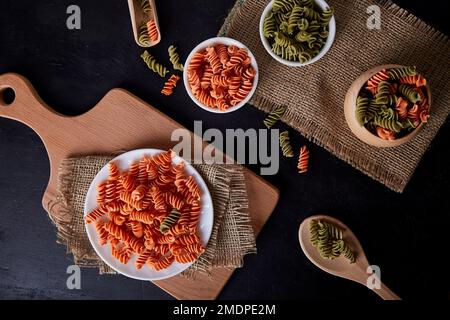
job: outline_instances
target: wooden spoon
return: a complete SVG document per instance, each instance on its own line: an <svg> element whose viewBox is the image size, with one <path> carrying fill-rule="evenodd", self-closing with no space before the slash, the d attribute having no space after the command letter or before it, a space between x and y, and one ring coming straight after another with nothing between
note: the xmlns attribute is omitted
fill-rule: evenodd
<svg viewBox="0 0 450 320"><path fill-rule="evenodd" d="M362 247L358 239L348 227L337 219L327 216L320 215L311 217L303 221L299 229L299 238L301 247L305 254L311 262L324 271L336 276L351 280L359 283L369 288L367 281L369 277L376 277L367 271L370 266ZM310 224L311 220L317 220L329 222L344 230L344 238L355 253L356 257L356 262L352 264L346 258L342 256L334 260L326 259L322 258L317 248L313 246L310 240L311 236L310 231ZM381 285L381 289L371 289L382 298L385 300L402 300L380 281Z"/></svg>
<svg viewBox="0 0 450 320"><path fill-rule="evenodd" d="M151 9L149 12L145 13L143 11L140 4L142 0L128 0L128 3L132 25L135 41L140 47L152 47L160 43L161 39L161 33L158 16L156 9L155 0L144 0L148 1ZM139 28L142 23L146 23L150 20L152 20L155 22L158 33L158 39L155 41L149 40L148 44L141 43L139 40Z"/></svg>

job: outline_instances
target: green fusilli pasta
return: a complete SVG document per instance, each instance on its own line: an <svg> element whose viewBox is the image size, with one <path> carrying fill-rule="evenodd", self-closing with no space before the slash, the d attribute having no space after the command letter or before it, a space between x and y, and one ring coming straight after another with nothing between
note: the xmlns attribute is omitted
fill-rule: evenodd
<svg viewBox="0 0 450 320"><path fill-rule="evenodd" d="M404 67L406 68L401 68L391 69L389 72L389 76L391 80L399 80L405 77L409 76L413 76L417 75L417 72L415 67Z"/></svg>
<svg viewBox="0 0 450 320"><path fill-rule="evenodd" d="M278 107L267 116L263 123L269 129L270 129L282 118L285 113L287 109L287 107L283 106L279 106L281 107Z"/></svg>
<svg viewBox="0 0 450 320"><path fill-rule="evenodd" d="M382 116L377 116L373 119L373 123L379 127L390 130L396 133L399 133L402 129L402 124L398 121L395 119L387 119Z"/></svg>
<svg viewBox="0 0 450 320"><path fill-rule="evenodd" d="M322 26L327 26L331 20L334 14L334 10L331 8L327 8L322 12L320 20L318 20L318 23Z"/></svg>
<svg viewBox="0 0 450 320"><path fill-rule="evenodd" d="M290 14L288 21L288 33L291 34L295 31L294 30L298 28L298 23L301 18L302 20L302 7L298 5L295 5Z"/></svg>
<svg viewBox="0 0 450 320"><path fill-rule="evenodd" d="M411 102L415 104L421 101L421 99L420 95L413 87L406 84L400 84L399 88L398 89L399 93Z"/></svg>
<svg viewBox="0 0 450 320"><path fill-rule="evenodd" d="M145 46L149 46L150 42L148 31L146 23L142 22L139 27L138 32L138 41L141 45Z"/></svg>
<svg viewBox="0 0 450 320"><path fill-rule="evenodd" d="M145 52L140 56L147 65L149 69L158 74L162 77L164 78L167 74L169 72L166 67L165 67L157 62L155 58L147 51L143 51Z"/></svg>
<svg viewBox="0 0 450 320"><path fill-rule="evenodd" d="M343 230L336 226L330 223L323 221L312 220L310 223L310 240L313 246L317 248L322 258L334 260L342 255L350 261L350 263L356 263L356 256L350 247L344 239L343 234Z"/></svg>
<svg viewBox="0 0 450 320"><path fill-rule="evenodd" d="M168 232L172 226L176 224L179 219L181 215L181 213L177 210L174 209L163 221L160 226L160 232L164 234Z"/></svg>
<svg viewBox="0 0 450 320"><path fill-rule="evenodd" d="M368 115L368 110L370 102L369 98L359 97L357 98L356 113L356 118L358 122L361 126L363 126L368 123L369 120Z"/></svg>
<svg viewBox="0 0 450 320"><path fill-rule="evenodd" d="M273 5L273 12L279 12L286 13L292 11L293 7L295 6L296 2L291 0L275 0L274 4Z"/></svg>
<svg viewBox="0 0 450 320"><path fill-rule="evenodd" d="M150 4L149 0L140 0L140 4L143 12L146 13L150 12L152 10Z"/></svg>
<svg viewBox="0 0 450 320"><path fill-rule="evenodd" d="M315 0L301 0L297 1L303 6L310 8L313 8L314 7L314 3L313 1Z"/></svg>
<svg viewBox="0 0 450 320"><path fill-rule="evenodd" d="M277 24L273 13L271 13L265 18L264 22L264 26L263 31L265 37L268 38L272 38L277 30Z"/></svg>
<svg viewBox="0 0 450 320"><path fill-rule="evenodd" d="M393 120L397 121L398 120L397 115L394 109L390 108L386 106L382 106L378 114L383 118L389 120Z"/></svg>
<svg viewBox="0 0 450 320"><path fill-rule="evenodd" d="M171 45L168 49L169 57L175 71L176 70L182 71L184 70L184 66L183 65L180 61L180 57L178 53L177 54L177 49L175 46Z"/></svg>
<svg viewBox="0 0 450 320"><path fill-rule="evenodd" d="M289 132L287 131L286 131L280 134L280 146L282 150L282 152L284 156L289 158L294 157L294 154L292 146L290 142Z"/></svg>

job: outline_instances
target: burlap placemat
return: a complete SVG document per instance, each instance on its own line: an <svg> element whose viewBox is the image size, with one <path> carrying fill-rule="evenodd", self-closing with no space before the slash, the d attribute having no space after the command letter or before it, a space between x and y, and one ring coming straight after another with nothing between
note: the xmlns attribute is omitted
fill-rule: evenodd
<svg viewBox="0 0 450 320"><path fill-rule="evenodd" d="M270 112L279 105L286 105L288 109L282 120L311 140L376 180L397 192L403 191L428 147L450 112L450 42L448 38L390 1L352 0L326 0L334 8L337 25L337 34L335 42L329 53L320 61L310 66L302 68L289 68L277 62L265 51L259 36L259 25L260 17L269 0L239 0L226 20L219 34L234 38L246 44L256 56L260 70L260 79L258 88L251 102L256 107L266 112ZM386 64L416 65L418 69L430 82L433 95L432 115L430 121L422 132L411 142L401 147L390 149L382 149L369 146L357 139L351 132L346 123L343 108L346 93L354 80L364 72L376 66ZM381 30L368 30L367 25L367 8L372 5L377 5L381 8L382 18Z"/></svg>
<svg viewBox="0 0 450 320"><path fill-rule="evenodd" d="M246 186L242 167L238 165L196 165L194 166L206 182L213 198L214 214L214 221L212 234L205 252L183 275L193 279L198 272L209 274L213 268L235 268L242 267L244 255L256 252L255 236L250 221ZM112 274L116 273L97 256L87 236L83 217L85 198L91 183L96 175L112 158L111 156L91 156L63 160L60 166L58 178L58 196L50 205L50 216L58 230L58 242L65 245L68 252L73 254L75 263L82 267L98 267L101 274Z"/></svg>

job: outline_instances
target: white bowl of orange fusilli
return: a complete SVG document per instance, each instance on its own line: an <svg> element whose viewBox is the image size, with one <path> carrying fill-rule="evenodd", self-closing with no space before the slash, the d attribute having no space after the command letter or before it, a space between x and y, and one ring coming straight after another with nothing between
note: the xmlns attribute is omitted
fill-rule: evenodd
<svg viewBox="0 0 450 320"><path fill-rule="evenodd" d="M190 98L200 107L207 111L215 113L228 113L233 112L239 109L249 102L256 90L258 84L259 76L258 66L255 57L245 45L234 39L223 37L218 37L204 41L192 50L185 63L184 80L185 87Z"/></svg>
<svg viewBox="0 0 450 320"><path fill-rule="evenodd" d="M190 266L205 252L213 227L213 205L211 196L206 184L199 173L187 162L170 151L164 151L153 149L143 149L125 153L114 159L99 172L92 182L86 197L84 212L87 235L96 253L106 264L119 273L134 279L155 281L172 277L184 271Z"/></svg>

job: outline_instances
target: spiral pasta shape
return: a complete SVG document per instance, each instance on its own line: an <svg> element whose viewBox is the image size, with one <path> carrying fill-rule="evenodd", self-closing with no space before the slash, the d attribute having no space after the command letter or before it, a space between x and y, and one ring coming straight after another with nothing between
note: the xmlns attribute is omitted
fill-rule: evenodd
<svg viewBox="0 0 450 320"><path fill-rule="evenodd" d="M172 75L169 79L164 85L164 87L161 92L163 95L168 96L172 95L173 93L174 88L176 87L178 82L180 79L180 77L176 75Z"/></svg>
<svg viewBox="0 0 450 320"><path fill-rule="evenodd" d="M148 13L152 10L149 0L140 0L140 3L142 11L147 14Z"/></svg>
<svg viewBox="0 0 450 320"><path fill-rule="evenodd" d="M97 204L100 205L105 204L106 200L106 182L103 182L97 186Z"/></svg>
<svg viewBox="0 0 450 320"><path fill-rule="evenodd" d="M263 31L264 35L266 38L270 38L274 37L274 35L278 28L277 27L277 23L274 17L274 15L275 14L271 13L264 19L264 24Z"/></svg>
<svg viewBox="0 0 450 320"><path fill-rule="evenodd" d="M138 257L135 264L136 269L140 270L141 269L142 269L145 264L146 264L147 260L151 257L152 253L150 250L144 250Z"/></svg>
<svg viewBox="0 0 450 320"><path fill-rule="evenodd" d="M125 248L126 249L119 250L113 246L111 248L111 252L112 256L116 259L122 264L127 264L129 261L131 257L131 251Z"/></svg>
<svg viewBox="0 0 450 320"><path fill-rule="evenodd" d="M389 75L391 80L397 81L401 79L406 77L418 75L415 67L405 67L403 68L398 68L389 70Z"/></svg>
<svg viewBox="0 0 450 320"><path fill-rule="evenodd" d="M374 118L373 123L378 126L382 128L390 130L396 133L398 133L402 130L402 126L401 123L394 119L387 119L380 116L378 116Z"/></svg>
<svg viewBox="0 0 450 320"><path fill-rule="evenodd" d="M184 71L184 67L180 60L180 57L178 53L177 54L177 49L175 46L171 45L168 49L169 57L174 69L175 70Z"/></svg>
<svg viewBox="0 0 450 320"><path fill-rule="evenodd" d="M148 34L148 38L153 42L154 42L158 41L159 37L159 32L155 21L153 20L149 20L146 25L147 30Z"/></svg>
<svg viewBox="0 0 450 320"><path fill-rule="evenodd" d="M281 119L284 115L287 109L287 107L285 106L279 106L268 115L263 122L265 126L269 129L271 129L277 122L281 120Z"/></svg>
<svg viewBox="0 0 450 320"><path fill-rule="evenodd" d="M105 215L106 213L102 208L98 208L89 213L85 218L85 222L88 224L95 222Z"/></svg>
<svg viewBox="0 0 450 320"><path fill-rule="evenodd" d="M282 150L282 152L284 156L289 158L294 157L294 154L292 146L290 142L289 132L287 131L286 131L280 134L280 146Z"/></svg>
<svg viewBox="0 0 450 320"><path fill-rule="evenodd" d="M352 264L356 262L356 256L347 243L344 239L343 234L343 230L336 226L330 223L322 221L312 220L310 223L310 240L313 245L317 248L322 258L334 260L342 255L349 260L350 263Z"/></svg>
<svg viewBox="0 0 450 320"><path fill-rule="evenodd" d="M303 174L308 172L309 167L309 163L310 153L307 147L306 146L302 146L304 147L301 147L300 152L298 164L298 167L299 173Z"/></svg>
<svg viewBox="0 0 450 320"><path fill-rule="evenodd" d="M358 122L361 126L363 126L369 122L368 111L370 100L367 98L362 97L358 97L357 99L356 108L356 118Z"/></svg>
<svg viewBox="0 0 450 320"><path fill-rule="evenodd" d="M273 12L279 12L279 11L283 13L291 12L297 2L290 0L275 0L273 6Z"/></svg>
<svg viewBox="0 0 450 320"><path fill-rule="evenodd" d="M405 84L400 84L398 90L401 95L410 101L410 102L415 104L421 101L421 99L420 95L415 89L415 88L409 85Z"/></svg>
<svg viewBox="0 0 450 320"><path fill-rule="evenodd" d="M150 41L147 24L144 22L143 22L139 25L138 32L138 43L144 46L148 46L150 45Z"/></svg>
<svg viewBox="0 0 450 320"><path fill-rule="evenodd" d="M148 68L159 75L164 78L167 74L169 72L166 67L165 67L156 61L156 60L148 51L144 51L144 52L141 56L141 57L146 64L147 64Z"/></svg>
<svg viewBox="0 0 450 320"><path fill-rule="evenodd" d="M163 234L165 234L169 231L172 226L176 224L176 223L179 219L181 215L181 213L177 210L173 209L171 213L165 218L161 224L160 228L160 232Z"/></svg>

